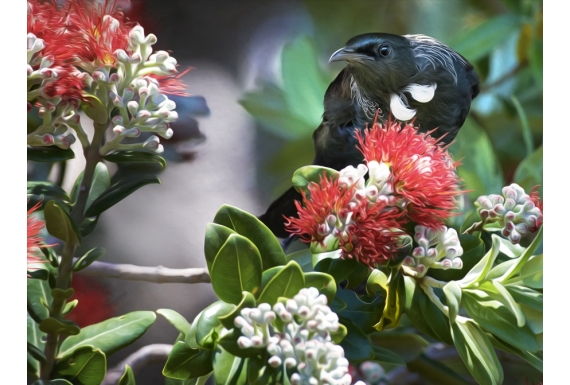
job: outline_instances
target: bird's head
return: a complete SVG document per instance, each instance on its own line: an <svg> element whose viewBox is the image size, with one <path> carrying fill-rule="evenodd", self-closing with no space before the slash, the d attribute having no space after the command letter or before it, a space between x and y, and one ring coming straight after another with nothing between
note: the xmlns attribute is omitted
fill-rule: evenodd
<svg viewBox="0 0 570 385"><path fill-rule="evenodd" d="M394 90L406 84L407 80L417 72L414 52L410 42L406 37L384 33L368 33L353 37L347 42L346 46L338 50L330 57L329 62L346 61L348 71L355 79L359 86L367 90Z"/></svg>

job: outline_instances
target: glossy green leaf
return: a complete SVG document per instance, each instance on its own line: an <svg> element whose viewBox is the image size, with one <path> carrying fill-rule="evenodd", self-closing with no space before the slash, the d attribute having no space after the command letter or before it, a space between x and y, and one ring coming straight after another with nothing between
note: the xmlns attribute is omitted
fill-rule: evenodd
<svg viewBox="0 0 570 385"><path fill-rule="evenodd" d="M470 200L474 201L481 195L485 195L493 191L500 191L505 184L499 161L490 139L483 129L476 124L472 119L467 118L456 138L454 143L450 146L449 150L453 155L453 159L462 159L462 166L457 168L458 174L470 191L468 194Z"/></svg>
<svg viewBox="0 0 570 385"><path fill-rule="evenodd" d="M527 156L529 156L532 154L534 147L531 128L530 129L528 118L519 100L515 95L511 95L511 100L516 110L518 115L521 122L521 126L522 134Z"/></svg>
<svg viewBox="0 0 570 385"><path fill-rule="evenodd" d="M286 255L287 262L294 261L298 263L304 273L313 272L313 268L312 261L313 256L309 248L297 251L290 254Z"/></svg>
<svg viewBox="0 0 570 385"><path fill-rule="evenodd" d="M245 348L240 347L237 341L243 335L239 328L234 327L234 328L227 332L217 339L217 346L220 346L229 353L235 356L242 357L252 357L257 356L266 352L266 348L257 348L253 347Z"/></svg>
<svg viewBox="0 0 570 385"><path fill-rule="evenodd" d="M340 321L347 329L347 334L340 344L340 345L344 350L345 356L351 363L355 363L373 359L375 355L374 350L366 334L350 320L343 317L339 317Z"/></svg>
<svg viewBox="0 0 570 385"><path fill-rule="evenodd" d="M97 247L92 249L87 252L81 257L76 261L73 267L73 271L76 272L80 271L92 264L95 261L105 254L106 250L101 247Z"/></svg>
<svg viewBox="0 0 570 385"><path fill-rule="evenodd" d="M337 285L333 277L328 274L317 272L304 273L305 285L306 288L315 287L319 292L327 297L327 303L330 304L334 298L337 290Z"/></svg>
<svg viewBox="0 0 570 385"><path fill-rule="evenodd" d="M212 363L214 371L214 380L216 385L245 384L247 380L247 359L235 356L226 351L222 348L218 346L213 352Z"/></svg>
<svg viewBox="0 0 570 385"><path fill-rule="evenodd" d="M374 358L371 360L376 362L383 363L393 365L404 366L406 365L405 361L397 354L387 349L377 346L373 346L374 354Z"/></svg>
<svg viewBox="0 0 570 385"><path fill-rule="evenodd" d="M184 338L190 334L191 325L182 315L175 311L171 309L157 309L156 313L161 315L166 318L166 320L172 324L179 332L183 334Z"/></svg>
<svg viewBox="0 0 570 385"><path fill-rule="evenodd" d="M136 385L134 374L130 366L129 365L125 365L125 370L119 381L118 385Z"/></svg>
<svg viewBox="0 0 570 385"><path fill-rule="evenodd" d="M543 83L543 44L542 40L535 40L531 43L529 59L531 69L534 76L536 80L538 86L542 87Z"/></svg>
<svg viewBox="0 0 570 385"><path fill-rule="evenodd" d="M29 342L27 344L27 353L33 357L35 359L41 362L46 362L46 358L43 352L43 351L38 348L33 344Z"/></svg>
<svg viewBox="0 0 570 385"><path fill-rule="evenodd" d="M85 218L85 219L79 228L80 233L82 237L84 237L88 235L95 229L99 216L93 216L95 217L91 217Z"/></svg>
<svg viewBox="0 0 570 385"><path fill-rule="evenodd" d="M455 322L460 306L462 293L459 284L455 281L450 281L443 287L443 291L446 297L447 305L449 309L449 319L451 323Z"/></svg>
<svg viewBox="0 0 570 385"><path fill-rule="evenodd" d="M434 384L457 385L463 385L468 383L468 380L452 370L446 365L440 361L432 359L427 354L422 353L415 359L407 363L407 367L408 371L418 373L423 380Z"/></svg>
<svg viewBox="0 0 570 385"><path fill-rule="evenodd" d="M55 237L61 239L67 244L76 244L79 242L80 238L78 234L79 232L76 226L73 222L68 213L53 201L50 201L45 204L44 212L46 227L49 233Z"/></svg>
<svg viewBox="0 0 570 385"><path fill-rule="evenodd" d="M386 331L371 333L369 337L374 347L381 347L389 350L393 352L403 359L406 363L414 360L431 344L418 334L394 330L386 330Z"/></svg>
<svg viewBox="0 0 570 385"><path fill-rule="evenodd" d="M154 153L145 152L141 151L120 151L104 156L103 159L110 162L122 164L122 163L149 164L156 164L160 165L164 170L166 166L166 162L164 158Z"/></svg>
<svg viewBox="0 0 570 385"><path fill-rule="evenodd" d="M342 253L341 249L325 252L320 252L314 253L311 249L312 255L312 265L315 269L321 261L325 261L329 263L329 267L332 260L336 260L345 261L341 259ZM351 268L350 272L356 268L356 264L351 264Z"/></svg>
<svg viewBox="0 0 570 385"><path fill-rule="evenodd" d="M534 309L539 311L543 311L543 294L533 289L524 286L514 285L505 286L517 303L521 303L526 305Z"/></svg>
<svg viewBox="0 0 570 385"><path fill-rule="evenodd" d="M252 242L243 236L236 234L231 234L219 251L212 265L211 275L213 290L220 299L228 303L239 304L242 298L241 292L248 291L255 295L259 290L261 282L262 266L261 258L258 250Z"/></svg>
<svg viewBox="0 0 570 385"><path fill-rule="evenodd" d="M349 320L356 326L361 329L366 333L370 333L374 330L374 326L382 316L383 309L382 308L383 298L379 296L372 298L367 298L366 301L357 296L355 292L350 290L338 289L336 296L346 304L346 308L345 308L337 314Z"/></svg>
<svg viewBox="0 0 570 385"><path fill-rule="evenodd" d="M367 294L371 296L375 295L378 291L383 290L384 292L388 290L388 278L385 273L375 268L368 277L366 287Z"/></svg>
<svg viewBox="0 0 570 385"><path fill-rule="evenodd" d="M421 311L427 323L437 338L439 340L451 345L452 343L452 339L450 331L450 324L449 319L440 309L436 304L436 302L442 302L434 292L432 287L424 285L421 286L416 288L417 296L426 298L419 301Z"/></svg>
<svg viewBox="0 0 570 385"><path fill-rule="evenodd" d="M144 175L146 176L135 177L128 179L124 179L117 182L112 185L92 203L90 207L85 211L85 216L90 217L98 215L122 200L143 186L150 184L156 183L160 184L160 179L153 175Z"/></svg>
<svg viewBox="0 0 570 385"><path fill-rule="evenodd" d="M62 314L65 315L69 314L77 305L79 301L76 299L67 303L66 302L64 309L62 310Z"/></svg>
<svg viewBox="0 0 570 385"><path fill-rule="evenodd" d="M57 334L66 334L72 337L76 335L80 332L79 326L74 322L69 320L61 319L57 319L53 317L48 317L42 321L39 325L40 330L46 333Z"/></svg>
<svg viewBox="0 0 570 385"><path fill-rule="evenodd" d="M63 377L71 381L76 384L87 385L100 385L105 376L106 370L106 358L104 353L99 349L92 346L82 346L62 356L57 361L55 367L55 375Z"/></svg>
<svg viewBox="0 0 570 385"><path fill-rule="evenodd" d="M47 147L27 147L27 160L38 162L52 162L63 161L75 158L74 150L68 149L62 149L55 146L49 146Z"/></svg>
<svg viewBox="0 0 570 385"><path fill-rule="evenodd" d="M368 277L371 272L370 268L364 264L359 263L356 267L346 278L347 282L346 283L346 289L355 289L367 281Z"/></svg>
<svg viewBox="0 0 570 385"><path fill-rule="evenodd" d="M290 261L287 265L272 278L262 290L258 298L258 303L267 303L270 305L274 305L279 297L292 298L305 286L305 281L303 273L299 265L294 261Z"/></svg>
<svg viewBox="0 0 570 385"><path fill-rule="evenodd" d="M110 179L110 175L106 165L102 162L98 162L95 168L94 172L91 186L88 197L86 203L85 209L87 210L95 200L105 192L109 187L111 182Z"/></svg>
<svg viewBox="0 0 570 385"><path fill-rule="evenodd" d="M83 90L82 95L85 101L84 103L81 103L81 108L89 118L97 123L102 124L106 123L109 118L109 113L107 109L100 99L95 96Z"/></svg>
<svg viewBox="0 0 570 385"><path fill-rule="evenodd" d="M27 314L27 343L32 345L41 352L45 351L44 350L45 344L45 333L39 330L39 325L29 316L31 315ZM38 360L28 353L27 354L27 370L30 376L34 379L39 378L40 372L40 366Z"/></svg>
<svg viewBox="0 0 570 385"><path fill-rule="evenodd" d="M66 338L61 346L58 357L62 357L74 350L84 346L93 346L99 349L106 354L111 354L120 349L131 344L143 335L156 319L156 314L151 311L134 311L119 317L114 317L93 325L82 328L80 334Z"/></svg>
<svg viewBox="0 0 570 385"><path fill-rule="evenodd" d="M225 226L215 223L208 223L206 227L206 231L204 245L204 251L209 272L211 273L212 266L216 256L221 248L227 240L231 234L236 234L236 232Z"/></svg>
<svg viewBox="0 0 570 385"><path fill-rule="evenodd" d="M51 305L52 299L51 290L47 281L32 279L27 279L27 307L31 317L38 323L49 317L49 310L47 306Z"/></svg>
<svg viewBox="0 0 570 385"><path fill-rule="evenodd" d="M534 186L539 186L538 189L542 194L543 174L543 146L540 146L530 155L523 160L516 169L513 179L513 181L521 186L528 194Z"/></svg>
<svg viewBox="0 0 570 385"><path fill-rule="evenodd" d="M464 266L460 269L450 269L446 270L440 269L429 269L427 275L436 279L446 281L454 280L458 281L463 279L467 274L481 259L485 254L485 244L479 237L465 234L460 234L459 239L464 252L461 258Z"/></svg>
<svg viewBox="0 0 570 385"><path fill-rule="evenodd" d="M463 361L475 379L481 384L498 385L503 383L503 370L491 343L485 334L476 323L469 321L458 321L452 324L452 333L453 341Z"/></svg>
<svg viewBox="0 0 570 385"><path fill-rule="evenodd" d="M537 355L517 348L497 338L492 335L487 335L487 336L494 347L515 354L519 356L534 367L541 372L543 372L543 360Z"/></svg>
<svg viewBox="0 0 570 385"><path fill-rule="evenodd" d="M508 343L521 349L533 352L537 350L536 340L534 334L527 325L520 327L517 326L515 317L507 307L484 292L480 290L467 289L463 291L462 304L469 315L483 328Z"/></svg>
<svg viewBox="0 0 570 385"><path fill-rule="evenodd" d="M288 109L295 116L306 121L314 129L321 123L321 119L323 112L323 96L328 84L326 80L323 76L323 71L318 62L317 51L312 40L308 37L304 36L293 41L287 44L283 47L281 69L282 69L283 87L285 99Z"/></svg>
<svg viewBox="0 0 570 385"><path fill-rule="evenodd" d="M191 329L187 342L190 347L197 345L200 347L208 349L212 349L216 338L217 338L217 328L221 326L221 322L218 317L227 315L235 309L235 305L230 304L222 301L217 301L207 307L201 312L196 317L192 323ZM194 341L188 340L193 337Z"/></svg>
<svg viewBox="0 0 570 385"><path fill-rule="evenodd" d="M462 280L458 281L458 284L463 288L468 288L475 285L484 280L491 268L499 252L501 239L497 235L493 234L492 237L492 246L490 250L481 259L466 275Z"/></svg>
<svg viewBox="0 0 570 385"><path fill-rule="evenodd" d="M537 233L534 240L531 243L524 251L516 264L511 267L500 279L503 284L508 284L512 280L517 280L520 278L515 275L519 274L522 269L542 242L542 238L543 228L541 227Z"/></svg>
<svg viewBox="0 0 570 385"><path fill-rule="evenodd" d="M511 313L515 315L517 322L517 326L522 327L526 323L525 318L520 308L514 299L504 286L497 280L492 281L483 283L479 288L486 291L486 292L491 293L491 297L496 300L499 300L503 305L507 307ZM488 289L492 287L492 291Z"/></svg>
<svg viewBox="0 0 570 385"><path fill-rule="evenodd" d="M339 173L338 171L331 168L320 166L310 165L312 166L305 166L298 169L294 172L292 179L292 184L298 192L304 191L306 195L310 193L309 192L307 186L312 182L318 184L321 178L326 176L329 179L338 177Z"/></svg>
<svg viewBox="0 0 570 385"><path fill-rule="evenodd" d="M46 181L28 181L27 186L28 208L30 208L39 202L40 200L44 203L50 200L65 202L70 202L70 198L68 195L61 187L54 183Z"/></svg>
<svg viewBox="0 0 570 385"><path fill-rule="evenodd" d="M223 326L227 329L231 329L235 327L234 323L234 319L238 316L243 308L251 308L256 307L256 301L254 297L251 293L244 291L242 294L242 299L239 304L235 308L235 309L226 315L223 315L218 317Z"/></svg>
<svg viewBox="0 0 570 385"><path fill-rule="evenodd" d="M162 371L163 375L166 377L183 380L204 376L212 371L211 350L204 350L192 349L184 341L178 341L173 347L173 348Z"/></svg>
<svg viewBox="0 0 570 385"><path fill-rule="evenodd" d="M451 47L461 54L470 61L475 61L487 55L500 44L504 42L505 38L509 35L517 32L522 21L517 17L511 14L504 14L496 16L481 23L461 34L451 43Z"/></svg>
<svg viewBox="0 0 570 385"><path fill-rule="evenodd" d="M541 254L536 256L531 257L528 261L522 268L520 272L520 277L524 284L529 287L534 288L543 288L543 255Z"/></svg>
<svg viewBox="0 0 570 385"><path fill-rule="evenodd" d="M250 240L258 249L262 259L264 271L272 267L286 264L285 254L279 242L268 227L253 215L230 205L223 205L218 211L214 219L214 222L227 227Z"/></svg>

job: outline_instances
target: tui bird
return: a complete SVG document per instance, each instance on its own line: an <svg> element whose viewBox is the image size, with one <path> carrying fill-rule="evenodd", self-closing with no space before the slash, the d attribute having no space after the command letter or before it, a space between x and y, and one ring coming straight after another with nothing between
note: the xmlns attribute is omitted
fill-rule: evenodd
<svg viewBox="0 0 570 385"><path fill-rule="evenodd" d="M315 153L313 164L340 170L349 165L356 166L362 162L363 157L356 147L355 131L363 129L372 122L377 112L380 123L388 119L390 114L401 123L411 121L422 132L431 131L430 135L440 139L439 144L446 145L452 141L463 124L469 111L471 102L479 94L479 80L473 66L462 56L443 43L424 35L396 35L384 33L369 33L355 36L347 42L346 46L333 53L328 62L346 61L347 65L329 86L324 97L324 110L322 122L313 134ZM272 203L264 214L259 217L273 232L276 236L284 238L289 236L284 227L284 216L297 216L294 200L301 200L301 195L292 187Z"/></svg>

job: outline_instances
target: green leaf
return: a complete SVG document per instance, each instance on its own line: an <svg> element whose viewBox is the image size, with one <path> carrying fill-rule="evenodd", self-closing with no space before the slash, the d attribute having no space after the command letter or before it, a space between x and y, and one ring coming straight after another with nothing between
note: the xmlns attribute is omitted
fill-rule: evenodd
<svg viewBox="0 0 570 385"><path fill-rule="evenodd" d="M238 339L243 335L239 328L234 327L234 328L227 332L217 340L217 346L220 346L229 353L235 356L242 357L252 357L260 355L258 354L263 354L267 350L264 348L257 348L255 347L243 348L238 345Z"/></svg>
<svg viewBox="0 0 570 385"><path fill-rule="evenodd" d="M497 280L493 280L491 283L495 292L499 295L499 298L495 297L493 299L497 299L511 311L511 313L515 315L517 322L517 326L522 327L526 321L524 316L520 308L517 304L514 299L503 285ZM486 289L490 286L488 282L486 282L480 286L481 289L489 292L490 290ZM493 297L494 292L491 296Z"/></svg>
<svg viewBox="0 0 570 385"><path fill-rule="evenodd" d="M383 299L380 295L374 298L369 298L370 302L366 302L362 299L353 291L349 290L339 289L335 295L346 304L346 307L338 313L339 317L341 316L346 319L350 320L354 325L361 329L366 333L370 333L374 330L374 326L382 316L383 309L382 308Z"/></svg>
<svg viewBox="0 0 570 385"><path fill-rule="evenodd" d="M82 346L72 351L58 359L54 370L56 376L61 376L72 381L74 383L84 385L100 385L105 376L106 370L106 359L105 355L101 350L91 346Z"/></svg>
<svg viewBox="0 0 570 385"><path fill-rule="evenodd" d="M481 384L498 385L503 383L503 371L501 365L489 340L485 334L475 322L459 320L451 325L452 329L451 331L454 343L463 361L475 379Z"/></svg>
<svg viewBox="0 0 570 385"><path fill-rule="evenodd" d="M34 346L37 349L42 352L44 351L45 343L44 341L45 337L45 333L39 330L38 324L33 320L29 314L27 314L27 343ZM30 376L34 379L39 378L40 372L40 366L38 360L28 353L27 354L27 370Z"/></svg>
<svg viewBox="0 0 570 385"><path fill-rule="evenodd" d="M333 260L339 260L338 264L343 262L340 261L346 261L342 258L341 260L342 252L341 248L333 251L314 253L312 251L312 265L315 269L321 261L329 262L329 267ZM356 264L352 263L350 272L356 268ZM342 278L344 279L349 273L345 272Z"/></svg>
<svg viewBox="0 0 570 385"><path fill-rule="evenodd" d="M474 201L481 195L488 194L489 191L500 191L504 185L504 181L501 166L490 139L483 129L478 126L472 119L468 118L457 135L455 142L448 150L453 154L453 159L462 159L462 167L458 167L458 174L470 191L468 194L470 200Z"/></svg>
<svg viewBox="0 0 570 385"><path fill-rule="evenodd" d="M27 160L38 162L54 162L63 161L75 158L74 150L68 149L62 149L55 146L50 146L48 147L27 147Z"/></svg>
<svg viewBox="0 0 570 385"><path fill-rule="evenodd" d="M369 337L374 347L381 347L389 350L395 353L402 358L406 363L414 360L430 345L429 342L417 334L393 330L386 330L386 331L371 333Z"/></svg>
<svg viewBox="0 0 570 385"><path fill-rule="evenodd" d="M454 280L458 281L464 278L467 274L481 259L485 254L485 244L479 237L465 234L462 234L458 236L464 252L461 258L464 266L460 269L450 269L446 270L440 269L429 269L427 275L436 279L446 281Z"/></svg>
<svg viewBox="0 0 570 385"><path fill-rule="evenodd" d="M250 240L258 249L262 259L263 265L263 271L275 266L286 265L286 259L282 247L269 228L253 215L230 205L223 205L218 211L214 219L214 222L227 227Z"/></svg>
<svg viewBox="0 0 570 385"><path fill-rule="evenodd" d="M304 273L305 287L307 288L311 287L315 287L319 292L327 297L327 302L328 304L332 303L336 293L337 289L337 285L332 276L325 273L316 272Z"/></svg>
<svg viewBox="0 0 570 385"><path fill-rule="evenodd" d="M426 285L422 285L416 288L417 294L421 297L426 298L419 301L421 311L425 318L425 320L438 340L442 341L448 344L452 344L452 339L450 331L450 324L449 319L433 301L440 301L438 296L434 292L432 287ZM431 293L430 297L424 290L424 289Z"/></svg>
<svg viewBox="0 0 570 385"><path fill-rule="evenodd" d="M47 231L53 236L62 240L67 244L78 244L80 239L78 229L69 216L69 214L53 201L48 201L44 209L44 213Z"/></svg>
<svg viewBox="0 0 570 385"><path fill-rule="evenodd" d="M331 168L320 166L310 165L312 166L305 166L298 169L294 172L292 179L292 183L295 188L298 192L304 191L308 196L309 192L308 189L308 185L312 182L318 184L321 178L326 176L328 179L337 178L339 174L338 171Z"/></svg>
<svg viewBox="0 0 570 385"><path fill-rule="evenodd" d="M529 59L531 69L534 76L539 87L542 88L543 84L543 40L535 40L531 43Z"/></svg>
<svg viewBox="0 0 570 385"><path fill-rule="evenodd" d="M58 334L66 334L72 336L76 335L81 331L78 325L72 321L63 319L57 319L53 317L48 317L42 321L39 325L40 330L46 333Z"/></svg>
<svg viewBox="0 0 570 385"><path fill-rule="evenodd" d="M497 338L492 335L487 335L490 341L496 348L518 355L534 367L541 372L543 372L543 360L538 356L532 353L517 348Z"/></svg>
<svg viewBox="0 0 570 385"><path fill-rule="evenodd" d="M520 327L517 326L515 317L509 309L500 302L492 297L487 293L481 290L468 289L463 291L462 304L469 315L472 318L482 327L499 338L521 349L533 352L537 350L536 340L534 334L527 325Z"/></svg>
<svg viewBox="0 0 570 385"><path fill-rule="evenodd" d="M134 374L130 366L129 365L125 365L125 370L123 374L119 380L119 384L117 385L136 385Z"/></svg>
<svg viewBox="0 0 570 385"><path fill-rule="evenodd" d="M60 351L58 357L62 357L76 349L85 346L93 346L99 349L104 353L108 355L131 344L143 335L156 319L156 314L151 311L134 311L121 316L108 319L99 323L82 328L80 334L66 338L60 347Z"/></svg>
<svg viewBox="0 0 570 385"><path fill-rule="evenodd" d="M218 317L223 326L227 329L231 329L235 327L234 323L234 319L238 316L243 308L252 308L256 306L256 302L254 297L251 293L244 291L242 294L242 298L241 302L237 305L235 309L228 314Z"/></svg>
<svg viewBox="0 0 570 385"><path fill-rule="evenodd" d="M191 324L181 315L177 312L171 309L159 309L155 312L166 318L166 320L172 324L179 332L183 334L185 339L190 333Z"/></svg>
<svg viewBox="0 0 570 385"><path fill-rule="evenodd" d="M372 360L377 362L382 363L401 366L405 366L406 364L404 360L400 356L393 352L387 349L377 346L372 346L375 354Z"/></svg>
<svg viewBox="0 0 570 385"><path fill-rule="evenodd" d="M511 267L500 279L503 284L508 284L510 280L518 280L519 278L515 276L519 273L536 250L540 246L542 242L542 238L543 226L538 231L534 239L531 243L524 251L516 264Z"/></svg>
<svg viewBox="0 0 570 385"><path fill-rule="evenodd" d="M218 346L214 351L212 361L215 384L217 385L236 384L245 384L247 380L247 360L233 355Z"/></svg>
<svg viewBox="0 0 570 385"><path fill-rule="evenodd" d="M87 210L95 200L105 192L109 188L110 184L110 177L109 172L106 165L102 162L98 162L95 168L92 182L85 208Z"/></svg>
<svg viewBox="0 0 570 385"><path fill-rule="evenodd" d="M209 272L211 273L212 266L216 256L221 248L227 240L231 234L236 234L236 232L232 230L225 226L220 225L216 223L208 223L206 227L206 231L204 245L204 251Z"/></svg>
<svg viewBox="0 0 570 385"><path fill-rule="evenodd" d="M478 263L472 268L462 280L458 281L458 284L463 288L469 288L475 286L480 282L484 280L491 268L499 252L501 239L496 235L492 233L492 247Z"/></svg>
<svg viewBox="0 0 570 385"><path fill-rule="evenodd" d="M281 65L285 100L289 111L295 116L306 121L312 127L317 127L321 122L321 118L324 110L323 105L323 96L328 85L328 81L323 76L323 71L318 62L317 50L309 37L304 36L293 41L285 45L282 52L282 61Z"/></svg>
<svg viewBox="0 0 570 385"><path fill-rule="evenodd" d="M421 377L424 380L434 384L457 385L463 385L467 383L466 379L461 376L452 370L446 365L439 361L437 361L422 353L417 358L412 361L407 363L407 367L408 371L418 373Z"/></svg>
<svg viewBox="0 0 570 385"><path fill-rule="evenodd" d="M79 301L76 299L67 303L66 302L64 309L62 310L62 314L65 315L69 314L77 305Z"/></svg>
<svg viewBox="0 0 570 385"><path fill-rule="evenodd" d="M514 285L505 286L517 303L524 304L534 309L542 312L543 308L543 294L537 291L530 288L524 286Z"/></svg>
<svg viewBox="0 0 570 385"><path fill-rule="evenodd" d="M211 350L200 350L191 348L182 341L178 341L173 347L173 348L162 371L163 375L166 377L183 380L204 376L212 371Z"/></svg>
<svg viewBox="0 0 570 385"><path fill-rule="evenodd" d="M505 41L506 37L511 34L516 33L520 27L521 19L511 14L505 14L491 18L461 34L452 42L451 47L453 48L471 62L475 61L491 53L492 50Z"/></svg>
<svg viewBox="0 0 570 385"><path fill-rule="evenodd" d="M43 351L38 348L33 344L29 342L27 342L27 353L33 357L35 359L41 362L46 362L46 358L43 352Z"/></svg>
<svg viewBox="0 0 570 385"><path fill-rule="evenodd" d="M305 281L303 273L299 265L295 261L290 261L287 265L272 278L262 290L258 298L258 303L267 303L272 306L276 303L279 297L292 298L305 286Z"/></svg>
<svg viewBox="0 0 570 385"><path fill-rule="evenodd" d="M235 305L229 304L222 301L217 301L207 307L197 315L192 324L190 333L187 339L187 344L191 347L197 346L208 349L212 349L217 336L218 331L216 329L222 324L218 318L226 315L235 309Z"/></svg>
<svg viewBox="0 0 570 385"><path fill-rule="evenodd" d="M47 281L32 279L27 279L27 307L31 317L38 323L49 317L49 311L48 307L51 305L52 299L51 290Z"/></svg>
<svg viewBox="0 0 570 385"><path fill-rule="evenodd" d="M385 293L388 289L388 278L385 273L377 269L374 269L369 276L366 284L366 288L367 294L371 296L375 295L378 291L383 290Z"/></svg>
<svg viewBox="0 0 570 385"><path fill-rule="evenodd" d="M313 272L312 258L312 254L309 248L301 250L296 252L286 255L287 262L294 261L298 263L304 273Z"/></svg>
<svg viewBox="0 0 570 385"><path fill-rule="evenodd" d="M519 100L515 95L511 95L511 100L516 110L518 115L521 122L522 134L525 146L527 156L530 156L532 154L534 146L533 142L532 133L527 116Z"/></svg>
<svg viewBox="0 0 570 385"><path fill-rule="evenodd" d="M164 170L166 166L166 162L164 158L154 153L145 152L141 151L132 151L129 150L125 151L120 151L104 156L103 159L110 162L122 164L122 163L149 164L156 164L160 165Z"/></svg>
<svg viewBox="0 0 570 385"><path fill-rule="evenodd" d="M454 323L458 313L461 301L462 292L459 284L455 281L450 281L443 287L443 291L446 297L447 301L447 305L449 309L449 319L451 323Z"/></svg>
<svg viewBox="0 0 570 385"><path fill-rule="evenodd" d="M81 103L81 108L90 119L97 123L102 124L106 123L109 118L109 113L107 109L100 99L95 96L83 90L82 95L86 103Z"/></svg>
<svg viewBox="0 0 570 385"><path fill-rule="evenodd" d="M343 317L339 316L340 322L342 324L347 328L347 334L340 344L340 345L344 350L345 356L351 363L355 363L373 359L375 355L375 352L368 338L364 332L350 320Z"/></svg>
<svg viewBox="0 0 570 385"><path fill-rule="evenodd" d="M154 175L145 175L121 180L111 186L95 200L85 212L85 216L90 217L98 215L122 200L143 186L150 184L156 183L160 184L160 180Z"/></svg>
<svg viewBox="0 0 570 385"><path fill-rule="evenodd" d="M542 192L543 176L543 147L541 144L532 154L528 156L520 163L515 172L513 179L513 181L521 186L528 193L535 186L539 185L539 191Z"/></svg>
<svg viewBox="0 0 570 385"><path fill-rule="evenodd" d="M92 264L96 260L105 254L106 250L101 247L97 247L90 250L77 260L73 267L73 271L76 272L80 271Z"/></svg>
<svg viewBox="0 0 570 385"><path fill-rule="evenodd" d="M93 217L85 218L79 229L80 231L81 236L84 237L88 235L95 229L99 216L95 216Z"/></svg>
<svg viewBox="0 0 570 385"><path fill-rule="evenodd" d="M37 204L40 200L47 201L52 200L66 202L70 202L70 198L66 192L59 186L51 182L45 181L27 181L27 195L29 200L28 205L29 208Z"/></svg>
<svg viewBox="0 0 570 385"><path fill-rule="evenodd" d="M242 298L241 292L248 291L255 295L258 291L261 283L262 265L260 254L256 246L249 239L237 234L231 234L219 251L212 266L211 275L213 290L220 299L228 303L239 304Z"/></svg>

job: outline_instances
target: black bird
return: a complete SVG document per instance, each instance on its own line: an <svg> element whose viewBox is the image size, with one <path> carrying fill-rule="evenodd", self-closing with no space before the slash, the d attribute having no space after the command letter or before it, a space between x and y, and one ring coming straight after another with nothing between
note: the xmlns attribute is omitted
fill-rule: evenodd
<svg viewBox="0 0 570 385"><path fill-rule="evenodd" d="M429 135L440 139L439 144L444 145L452 141L463 124L469 111L471 102L479 94L479 80L473 66L462 56L443 43L424 35L406 35L402 36L384 33L369 33L354 37L347 42L346 46L334 52L328 62L346 61L347 65L329 86L325 94L323 121L313 133L315 155L314 164L339 170L349 165L355 166L363 161L362 155L356 148L355 130L363 129L372 122L378 109L380 122L387 120L390 113L397 121L406 122L412 120L421 133L435 130ZM279 237L285 238L289 235L284 228L284 216L297 216L294 200L301 200L301 195L292 187L270 205L265 214L258 217Z"/></svg>

